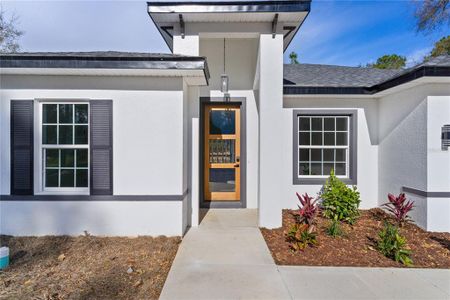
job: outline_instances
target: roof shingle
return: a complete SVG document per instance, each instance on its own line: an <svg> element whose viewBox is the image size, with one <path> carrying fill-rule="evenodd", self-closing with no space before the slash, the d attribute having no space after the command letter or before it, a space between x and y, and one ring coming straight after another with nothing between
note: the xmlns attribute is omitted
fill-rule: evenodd
<svg viewBox="0 0 450 300"><path fill-rule="evenodd" d="M422 67L450 67L450 55L445 55L432 58L423 63L408 69L381 69L365 67L353 67L329 65L311 64L284 64L284 86L315 87L362 87L367 88L387 81L402 75L409 73Z"/></svg>
<svg viewBox="0 0 450 300"><path fill-rule="evenodd" d="M402 72L403 70L380 69L361 67L352 67L328 65L310 64L299 64L295 65L287 64L284 67L284 85L291 85L317 87L323 86L332 87L352 87L371 86L394 76Z"/></svg>

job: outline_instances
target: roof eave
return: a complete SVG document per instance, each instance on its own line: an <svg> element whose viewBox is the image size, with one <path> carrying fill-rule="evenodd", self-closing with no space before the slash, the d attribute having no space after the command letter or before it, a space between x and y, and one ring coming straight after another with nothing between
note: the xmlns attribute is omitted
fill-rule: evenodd
<svg viewBox="0 0 450 300"><path fill-rule="evenodd" d="M148 13L173 13L177 14L182 13L239 13L262 12L278 13L287 12L302 12L310 11L311 0L295 1L290 0L288 1L207 1L203 2L199 1L183 1L147 2L148 9Z"/></svg>
<svg viewBox="0 0 450 300"><path fill-rule="evenodd" d="M178 71L186 73L190 71L194 72L201 71L208 85L210 74L206 58L202 57L190 57L184 56L167 58L149 57L142 58L132 57L97 57L75 56L71 57L57 56L39 56L14 54L12 55L0 55L0 67L4 75L7 70L17 70L13 72L19 75L21 70L28 70L32 69L39 70L63 69L92 70L104 70L108 72L115 69L117 74L122 70L126 73L132 73L134 69L137 72L144 70L154 70L162 72L167 71Z"/></svg>
<svg viewBox="0 0 450 300"><path fill-rule="evenodd" d="M288 48L291 42L308 16L311 8L311 0L306 0L294 1L290 0L288 1L209 1L205 2L195 1L176 1L154 2L147 2L147 11L152 21L156 26L160 34L163 38L169 49L173 52L173 38L167 34L155 20L152 14L178 14L201 13L272 13L276 14L285 13L299 13L306 12L305 16L296 27L294 31L285 36L284 51Z"/></svg>
<svg viewBox="0 0 450 300"><path fill-rule="evenodd" d="M40 56L6 55L0 55L0 66L3 68L89 68L125 69L207 69L208 67L205 57L188 57L164 58L156 58L116 57L82 57Z"/></svg>
<svg viewBox="0 0 450 300"><path fill-rule="evenodd" d="M373 95L400 85L425 77L450 77L450 66L422 66L409 72L402 73L394 77L372 86L366 87L363 86L359 87L347 87L343 86L338 87L334 86L308 86L288 85L284 85L283 90L284 95Z"/></svg>

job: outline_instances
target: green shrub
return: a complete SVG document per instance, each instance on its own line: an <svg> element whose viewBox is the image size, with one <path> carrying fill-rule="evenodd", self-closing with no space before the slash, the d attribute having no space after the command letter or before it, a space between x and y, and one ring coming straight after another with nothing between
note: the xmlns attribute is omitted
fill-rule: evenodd
<svg viewBox="0 0 450 300"><path fill-rule="evenodd" d="M379 234L379 239L377 243L378 248L381 253L387 257L390 258L407 266L411 266L413 262L410 256L411 252L406 247L406 239L399 234L398 228L392 225L385 221L383 230Z"/></svg>
<svg viewBox="0 0 450 300"><path fill-rule="evenodd" d="M351 188L341 181L335 176L334 170L331 170L330 176L327 180L320 197L322 199L323 215L328 218L338 221L344 221L353 224L359 214L358 208L360 203L360 195L355 186Z"/></svg>
<svg viewBox="0 0 450 300"><path fill-rule="evenodd" d="M314 231L314 225L302 224L294 224L290 229L287 235L287 240L291 245L291 250L296 251L305 249L308 245L315 245L317 242L317 238L316 240L317 235Z"/></svg>
<svg viewBox="0 0 450 300"><path fill-rule="evenodd" d="M341 227L340 222L336 220L332 220L329 226L326 230L327 234L333 237L337 237L342 235L343 233L343 231Z"/></svg>

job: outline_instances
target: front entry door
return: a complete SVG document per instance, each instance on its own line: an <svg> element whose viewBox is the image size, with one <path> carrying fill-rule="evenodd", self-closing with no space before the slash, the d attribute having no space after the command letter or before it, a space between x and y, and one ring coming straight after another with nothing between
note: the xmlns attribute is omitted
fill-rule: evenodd
<svg viewBox="0 0 450 300"><path fill-rule="evenodd" d="M204 105L204 139L204 201L235 201L240 202L240 184L241 170L240 165L241 145L240 140L241 134L240 125L240 105L218 104Z"/></svg>

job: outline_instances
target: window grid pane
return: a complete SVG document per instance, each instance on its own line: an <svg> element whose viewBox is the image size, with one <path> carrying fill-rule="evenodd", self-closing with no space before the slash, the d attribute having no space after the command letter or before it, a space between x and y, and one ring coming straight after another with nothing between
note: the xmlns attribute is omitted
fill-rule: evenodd
<svg viewBox="0 0 450 300"><path fill-rule="evenodd" d="M298 173L299 177L311 176L322 177L327 177L333 168L337 176L342 177L348 177L349 133L349 116L298 116L298 154L298 164L299 168Z"/></svg>
<svg viewBox="0 0 450 300"><path fill-rule="evenodd" d="M42 104L42 137L43 177L43 184L44 188L88 188L89 160L88 156L89 142L89 105L85 103L79 104L69 103L59 104ZM50 126L54 127L53 131L47 130Z"/></svg>
<svg viewBox="0 0 450 300"><path fill-rule="evenodd" d="M42 144L47 145L53 144L60 145L87 145L89 132L88 128L89 124L89 115L88 104L43 104L42 121L42 129L43 133ZM56 113L55 117L51 116Z"/></svg>
<svg viewBox="0 0 450 300"><path fill-rule="evenodd" d="M78 156L82 160L87 160L88 153L87 149L44 149L44 154L45 172L46 176L45 181L45 187L88 187L88 165L84 166L85 162L78 163ZM73 158L67 159L66 155L74 155ZM52 156L53 156L57 157L56 162ZM52 178L48 178L49 175L54 177ZM73 154L69 153L73 151ZM69 181L71 182L69 186Z"/></svg>

